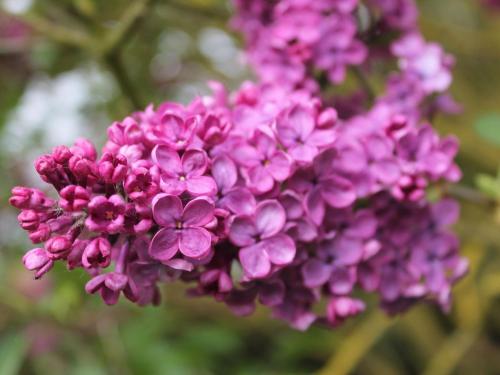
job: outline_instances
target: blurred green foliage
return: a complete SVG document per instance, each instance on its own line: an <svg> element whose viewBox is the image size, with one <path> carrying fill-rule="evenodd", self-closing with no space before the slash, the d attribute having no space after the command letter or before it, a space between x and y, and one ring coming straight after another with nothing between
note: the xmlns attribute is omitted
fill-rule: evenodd
<svg viewBox="0 0 500 375"><path fill-rule="evenodd" d="M418 306L403 316L389 319L378 311L375 299L364 315L331 332L317 327L303 333L293 331L281 323L270 319L267 311L261 309L253 316L245 319L234 317L226 308L208 299L192 300L185 297L185 285L175 284L165 287L165 300L161 307L140 309L125 302L113 307L104 307L98 298L85 296L82 288L88 276L58 267L46 278L35 283L19 262L22 252L30 246L16 225L15 212L6 205L10 187L15 184L33 183L32 156L82 133L102 140L107 123L151 102L157 103L166 99L185 101L206 90L205 80L218 79L233 88L250 74L238 64L240 54L238 37L228 31L229 6L225 0L109 0L32 0L29 11L16 15L30 27L27 38L12 46L0 41L0 197L0 374L73 374L77 375L112 374L308 374L496 374L500 373L500 175L496 175L500 159L500 14L483 9L477 0L420 0L422 29L427 38L440 41L457 59L453 92L466 111L460 116L435 119L440 133L457 133L463 145L458 160L464 171L464 183L449 193L462 198L462 217L457 229L463 244L463 252L471 261L471 274L456 287L454 308L447 317L431 306ZM17 11L27 1L3 0L4 7Z"/></svg>

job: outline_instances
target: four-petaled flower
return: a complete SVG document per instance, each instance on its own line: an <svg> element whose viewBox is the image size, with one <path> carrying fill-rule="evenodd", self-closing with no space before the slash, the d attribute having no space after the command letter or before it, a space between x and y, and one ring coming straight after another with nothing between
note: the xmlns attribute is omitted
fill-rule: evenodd
<svg viewBox="0 0 500 375"><path fill-rule="evenodd" d="M192 200L184 207L179 197L167 194L158 194L153 201L153 215L156 222L163 228L159 230L153 238L150 245L150 253L151 257L162 262L166 262L175 256L179 250L184 256L195 259L201 259L210 254L212 238L210 232L203 227L212 222L214 218L214 204L205 198L199 197Z"/></svg>
<svg viewBox="0 0 500 375"><path fill-rule="evenodd" d="M281 205L275 200L266 200L259 203L253 215L238 215L234 217L230 224L229 233L229 239L236 245L241 247L239 254L239 258L242 266L247 277L251 279L262 278L270 274L273 265L278 266L283 266L289 264L295 257L296 249L294 241L286 234L280 233L285 225L286 216L285 211Z"/></svg>

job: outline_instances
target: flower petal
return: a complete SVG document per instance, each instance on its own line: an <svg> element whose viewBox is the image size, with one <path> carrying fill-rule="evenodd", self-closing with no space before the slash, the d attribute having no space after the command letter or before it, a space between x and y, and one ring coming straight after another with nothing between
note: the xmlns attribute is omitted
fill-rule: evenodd
<svg viewBox="0 0 500 375"><path fill-rule="evenodd" d="M247 247L241 249L239 253L239 257L241 264L246 276L252 279L261 278L266 277L270 273L271 269L271 263L266 252L263 249L260 243L255 245Z"/></svg>
<svg viewBox="0 0 500 375"><path fill-rule="evenodd" d="M237 169L235 164L230 158L225 155L220 155L213 159L211 170L211 173L218 187L219 191L223 192L227 191L233 187L236 183L238 178Z"/></svg>
<svg viewBox="0 0 500 375"><path fill-rule="evenodd" d="M208 159L205 151L197 149L190 149L185 152L182 157L181 161L182 165L182 169L187 178L200 176L204 174L207 168L208 163Z"/></svg>
<svg viewBox="0 0 500 375"><path fill-rule="evenodd" d="M179 235L174 229L170 228L160 229L152 239L149 248L149 253L152 258L164 262L170 260L177 252L179 248Z"/></svg>
<svg viewBox="0 0 500 375"><path fill-rule="evenodd" d="M182 181L180 180L176 177L171 177L167 175L163 175L160 179L160 187L162 191L168 194L177 195L179 195L186 191L187 186L186 181Z"/></svg>
<svg viewBox="0 0 500 375"><path fill-rule="evenodd" d="M229 238L232 243L238 246L247 246L251 245L255 243L255 237L257 234L257 230L251 217L242 215L234 217L230 222L229 227Z"/></svg>
<svg viewBox="0 0 500 375"><path fill-rule="evenodd" d="M181 160L177 152L169 147L165 145L158 145L152 150L151 156L155 164L159 166L162 170L164 172L170 176L176 176L182 173L182 169Z"/></svg>
<svg viewBox="0 0 500 375"><path fill-rule="evenodd" d="M212 177L206 176L200 176L198 177L192 177L186 181L187 190L191 195L195 196L199 196L203 195L212 196L216 194L217 190L217 186L215 182Z"/></svg>
<svg viewBox="0 0 500 375"><path fill-rule="evenodd" d="M214 216L214 204L207 199L203 198L197 198L190 201L186 206L182 215L182 221L185 226L194 227L198 227L203 226L207 224L213 220Z"/></svg>
<svg viewBox="0 0 500 375"><path fill-rule="evenodd" d="M202 228L186 228L181 231L179 245L180 250L182 254L190 258L198 259L202 258L210 252L211 240L211 235L206 229Z"/></svg>
<svg viewBox="0 0 500 375"><path fill-rule="evenodd" d="M274 200L264 200L257 205L255 216L255 225L259 234L260 234L262 238L266 238L272 236L281 231L284 226L286 219L286 214L284 209L278 201Z"/></svg>
<svg viewBox="0 0 500 375"><path fill-rule="evenodd" d="M244 188L234 188L227 193L219 202L220 206L228 209L232 212L238 215L250 215L254 213L256 205L255 197L248 189Z"/></svg>
<svg viewBox="0 0 500 375"><path fill-rule="evenodd" d="M267 164L267 169L273 178L277 181L283 181L290 176L291 168L291 158L285 153L281 151L277 151L271 158L268 165Z"/></svg>
<svg viewBox="0 0 500 375"><path fill-rule="evenodd" d="M295 257L296 252L296 248L295 243L288 235L282 234L278 234L278 235L268 238L260 242L260 243L265 250L271 262L276 265L286 265L292 262Z"/></svg>
<svg viewBox="0 0 500 375"><path fill-rule="evenodd" d="M173 195L165 194L159 194L153 199L152 206L153 215L154 219L159 226L170 227L175 227L177 221L181 220L182 216L183 208L181 200L177 196Z"/></svg>
<svg viewBox="0 0 500 375"><path fill-rule="evenodd" d="M320 286L327 282L330 277L332 270L332 266L316 258L312 258L305 262L301 269L302 277L304 281L304 285L309 288L315 288Z"/></svg>
<svg viewBox="0 0 500 375"><path fill-rule="evenodd" d="M322 191L322 195L326 202L331 206L335 208L343 208L348 206L352 204L356 199L356 193L352 183L348 180L339 176L333 176L326 180L321 183Z"/></svg>

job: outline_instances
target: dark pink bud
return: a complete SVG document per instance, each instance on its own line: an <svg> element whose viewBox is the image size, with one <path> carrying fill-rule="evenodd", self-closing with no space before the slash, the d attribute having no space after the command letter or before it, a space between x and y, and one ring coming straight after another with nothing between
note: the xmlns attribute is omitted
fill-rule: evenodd
<svg viewBox="0 0 500 375"><path fill-rule="evenodd" d="M75 185L69 185L60 191L60 197L59 203L62 208L67 211L80 211L87 207L90 197L88 190L81 186Z"/></svg>
<svg viewBox="0 0 500 375"><path fill-rule="evenodd" d="M127 161L126 157L120 154L114 155L110 153L105 153L99 162L98 166L99 174L103 180L107 183L111 184L115 184L121 182L125 177L127 173Z"/></svg>
<svg viewBox="0 0 500 375"><path fill-rule="evenodd" d="M328 108L321 112L321 113L318 118L318 126L324 128L333 126L336 122L338 118L338 115L336 110L332 108Z"/></svg>
<svg viewBox="0 0 500 375"><path fill-rule="evenodd" d="M22 260L25 268L31 271L36 271L35 276L38 279L51 269L53 265L53 261L49 257L45 249L41 248L36 248L29 251L24 255Z"/></svg>
<svg viewBox="0 0 500 375"><path fill-rule="evenodd" d="M72 243L68 237L64 236L57 236L51 238L46 242L45 247L47 254L49 258L54 260L61 259L65 258L69 253L71 251Z"/></svg>
<svg viewBox="0 0 500 375"><path fill-rule="evenodd" d="M56 163L60 164L64 164L68 162L69 160L73 155L69 148L66 146L60 145L62 146L58 146L53 149L52 156Z"/></svg>
<svg viewBox="0 0 500 375"><path fill-rule="evenodd" d="M75 155L70 158L69 163L69 168L80 184L91 185L97 180L97 170L96 166L94 162L79 155Z"/></svg>
<svg viewBox="0 0 500 375"><path fill-rule="evenodd" d="M86 247L90 241L88 240L81 240L77 239L73 244L72 248L66 259L67 261L67 266L68 270L71 270L82 266L82 256L84 251Z"/></svg>
<svg viewBox="0 0 500 375"><path fill-rule="evenodd" d="M20 209L30 209L41 210L49 207L53 205L53 201L46 197L44 193L38 190L25 187L14 187L11 191L12 195L9 200L9 203L13 206Z"/></svg>
<svg viewBox="0 0 500 375"><path fill-rule="evenodd" d="M48 240L52 232L49 225L45 223L41 223L36 230L29 233L29 237L32 242L35 243L40 243L44 242Z"/></svg>
<svg viewBox="0 0 500 375"><path fill-rule="evenodd" d="M43 155L36 159L36 160L34 165L37 172L42 176L48 176L56 172L56 163L54 159L51 155Z"/></svg>
<svg viewBox="0 0 500 375"><path fill-rule="evenodd" d="M83 158L88 159L94 162L97 158L97 153L95 148L93 144L88 140L83 138L79 138L81 139L76 140L73 147L72 146L71 150L75 155L79 155Z"/></svg>
<svg viewBox="0 0 500 375"><path fill-rule="evenodd" d="M25 230L29 231L33 231L37 229L40 223L40 217L38 213L37 215L37 212L33 210L23 210L18 216L18 220L21 227Z"/></svg>
<svg viewBox="0 0 500 375"><path fill-rule="evenodd" d="M111 245L107 239L103 237L98 237L90 241L90 243L86 246L82 256L82 265L86 268L90 268L99 267L104 268L110 265L111 257Z"/></svg>

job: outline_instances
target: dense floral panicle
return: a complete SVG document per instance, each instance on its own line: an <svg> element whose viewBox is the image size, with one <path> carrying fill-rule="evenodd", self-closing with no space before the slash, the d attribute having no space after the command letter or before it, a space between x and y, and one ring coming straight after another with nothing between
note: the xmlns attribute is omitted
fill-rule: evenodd
<svg viewBox="0 0 500 375"><path fill-rule="evenodd" d="M417 29L417 11L413 0L234 0L237 13L232 23L245 34L248 59L261 79L259 83L245 82L232 95L218 82L208 82L212 95L202 96L185 105L169 102L140 111L110 125L101 156L90 141L79 139L72 147L61 146L35 160L35 168L42 180L53 186L59 196L54 200L35 188L15 187L9 202L21 211L17 221L37 247L27 252L22 263L40 279L57 262L65 262L69 271L81 267L92 276L85 288L88 293L99 293L106 304L116 304L121 295L139 305L160 304L159 283L177 280L193 283L189 296L211 296L239 315L250 315L259 303L271 309L274 316L303 331L316 322L334 327L365 310L365 302L355 296L359 290L379 295L381 308L395 314L422 300L434 301L445 311L450 308L452 287L467 271L467 261L458 253L458 241L449 228L458 219L458 204L445 197L431 204L425 192L430 185L456 182L462 175L454 160L459 148L456 138L439 136L428 122L437 111L456 112L458 108L446 91L451 82L452 59L438 44L426 42ZM391 60L400 68L388 75L384 94L370 93L364 75L374 73L374 60ZM328 86L343 83L351 75L359 79L359 89L348 96L327 98Z"/></svg>

